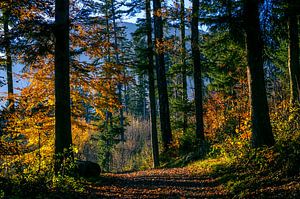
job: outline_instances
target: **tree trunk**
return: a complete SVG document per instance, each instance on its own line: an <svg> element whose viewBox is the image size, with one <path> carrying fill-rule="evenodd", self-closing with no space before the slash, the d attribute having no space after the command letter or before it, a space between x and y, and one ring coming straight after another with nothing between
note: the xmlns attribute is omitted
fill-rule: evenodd
<svg viewBox="0 0 300 199"><path fill-rule="evenodd" d="M55 22L56 26L55 35L56 39L55 44L55 150L56 158L55 171L57 172L61 169L62 165L62 161L67 158L73 158L72 152L70 148L72 144L71 123L70 95L70 84L69 75L70 71L69 62L69 10L69 0L55 0ZM65 149L67 152L66 154Z"/></svg>
<svg viewBox="0 0 300 199"><path fill-rule="evenodd" d="M121 131L121 141L123 142L125 141L124 132L124 117L122 103L122 84L120 83L119 82L117 86L118 94L118 99L121 106L121 107L119 110L119 116ZM116 61L116 64L119 65L120 63L119 55L118 50L118 44L117 33L117 29L115 17L116 17L115 14L114 0L112 0L112 14L113 20L114 38L114 45Z"/></svg>
<svg viewBox="0 0 300 199"><path fill-rule="evenodd" d="M299 45L298 24L298 20L297 15L292 13L287 13L289 14L288 21L288 31L289 39L288 60L288 64L290 80L290 95L291 93L290 100L291 104L299 103L300 101L300 73L299 52Z"/></svg>
<svg viewBox="0 0 300 199"><path fill-rule="evenodd" d="M6 61L7 81L8 93L8 111L10 112L14 112L14 96L13 83L12 66L11 47L9 29L9 19L10 13L8 8L7 10L5 10L3 14L4 22L4 38L5 44L4 42L5 47Z"/></svg>
<svg viewBox="0 0 300 199"><path fill-rule="evenodd" d="M149 87L150 108L151 120L151 132L152 130L151 138L152 144L153 164L154 168L155 168L159 167L160 163L159 162L159 156L158 139L157 132L156 113L156 109L155 88L154 68L153 55L153 51L152 32L151 11L151 9L150 0L146 0L146 17L147 33L148 53L148 67Z"/></svg>
<svg viewBox="0 0 300 199"><path fill-rule="evenodd" d="M199 0L193 0L192 9L192 19L191 26L192 36L191 34L192 51L194 70L194 74L195 94L195 98L196 120L196 136L198 141L200 142L204 140L203 112L202 95L202 76L200 60L199 39L199 30L198 26L199 18Z"/></svg>
<svg viewBox="0 0 300 199"><path fill-rule="evenodd" d="M127 115L128 115L128 103L129 99L128 90L128 83L127 83L125 84L124 85L124 110ZM124 70L124 76L125 80L127 76L126 74L126 70Z"/></svg>
<svg viewBox="0 0 300 199"><path fill-rule="evenodd" d="M244 5L246 40L248 67L249 95L251 107L252 131L252 143L253 147L260 147L265 145L270 146L274 145L274 139L271 126L270 124L269 111L266 92L265 85L263 63L263 41L261 35L259 16L259 0L246 0Z"/></svg>
<svg viewBox="0 0 300 199"><path fill-rule="evenodd" d="M162 136L163 148L164 152L168 151L170 145L172 140L172 135L170 121L170 117L169 104L167 86L164 55L163 44L163 23L161 14L161 1L159 0L153 0L154 18L154 26L156 53L155 52L156 60L156 68L158 88L159 99L160 119Z"/></svg>
<svg viewBox="0 0 300 199"><path fill-rule="evenodd" d="M182 57L182 85L183 89L182 100L184 105L186 105L188 101L187 96L187 84L186 59L186 50L185 31L185 5L184 0L180 0L181 7L180 14L180 18L181 22L180 27L181 31ZM183 133L186 133L187 127L187 112L186 108L183 108Z"/></svg>

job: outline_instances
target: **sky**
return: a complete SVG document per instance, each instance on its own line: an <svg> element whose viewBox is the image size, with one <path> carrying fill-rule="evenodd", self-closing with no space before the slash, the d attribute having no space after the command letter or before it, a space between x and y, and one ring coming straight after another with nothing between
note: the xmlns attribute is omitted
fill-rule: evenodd
<svg viewBox="0 0 300 199"><path fill-rule="evenodd" d="M25 81L20 79L19 76L23 67L19 64L14 64L13 67L13 71L14 87L14 91L15 93L19 93L20 92L19 89L28 86L29 83ZM6 103L6 100L1 99L6 96L7 96L7 85L2 85L4 86L0 87L0 107ZM0 74L1 80L6 80L6 71L4 70L0 70Z"/></svg>
<svg viewBox="0 0 300 199"><path fill-rule="evenodd" d="M126 18L126 15L123 19L123 22L136 23L137 19L140 18L145 18L145 13L143 10L140 14L139 12L136 16L127 16ZM187 8L191 7L191 0L185 0L185 7ZM168 0L170 6L171 5L172 5L173 0L172 2L172 0ZM126 7L123 7L123 9L126 9ZM127 1L130 2L130 1L131 0Z"/></svg>
<svg viewBox="0 0 300 199"><path fill-rule="evenodd" d="M14 80L14 85L15 91L13 92L18 93L19 91L18 87L19 88L23 88L27 86L28 86L29 83L23 80L21 81L19 77L18 77L21 73L23 66L19 64L14 64L13 68ZM137 14L134 16L124 16L124 19L123 17L122 22L136 23L137 19L140 18L145 18L145 13L143 10L142 12ZM0 107L5 104L5 101L2 100L2 97L7 96L7 85L3 85L5 86L0 87ZM6 78L6 71L4 70L0 70L0 80L5 80ZM185 3L186 7L190 7L191 5L191 4L190 0L185 0ZM169 0L169 4L172 4L172 2L173 1ZM0 53L0 57L4 55ZM124 9L126 9L125 6ZM1 26L0 28L1 30Z"/></svg>

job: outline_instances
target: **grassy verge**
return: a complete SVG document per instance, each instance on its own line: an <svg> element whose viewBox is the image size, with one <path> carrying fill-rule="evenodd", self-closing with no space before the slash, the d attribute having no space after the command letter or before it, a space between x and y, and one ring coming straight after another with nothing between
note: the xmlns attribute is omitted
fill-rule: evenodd
<svg viewBox="0 0 300 199"><path fill-rule="evenodd" d="M220 155L210 155L205 159L193 162L187 165L187 168L192 171L196 175L209 175L214 178L228 190L234 198L251 198L255 197L264 198L296 198L300 196L300 171L299 167L300 157L300 136L294 134L292 139L284 140L286 139L278 140L275 146L270 148L251 149L245 145L237 151L229 150L226 153L225 146L222 146L223 151L218 154Z"/></svg>

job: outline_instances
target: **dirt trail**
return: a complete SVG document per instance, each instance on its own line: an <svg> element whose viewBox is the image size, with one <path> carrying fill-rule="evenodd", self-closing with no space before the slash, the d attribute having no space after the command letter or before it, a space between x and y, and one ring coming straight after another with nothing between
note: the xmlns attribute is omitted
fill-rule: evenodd
<svg viewBox="0 0 300 199"><path fill-rule="evenodd" d="M90 198L226 198L230 197L222 184L218 183L216 179L211 176L205 175L196 175L187 168L177 168L173 169L159 169L122 174L105 174L101 180L94 183L89 186L90 192Z"/></svg>
<svg viewBox="0 0 300 199"><path fill-rule="evenodd" d="M102 174L99 178L88 183L88 191L83 198L158 198L243 198L300 198L300 177L296 176L287 178L275 178L268 176L261 175L250 170L251 172L241 169L228 169L221 172L209 172L202 168L197 169L190 167L183 167L185 168L158 169L120 174ZM246 184L240 187L240 192L230 193L225 186L231 183L233 179L239 180L246 179L251 176L256 177L254 181ZM243 191L244 194L240 195Z"/></svg>

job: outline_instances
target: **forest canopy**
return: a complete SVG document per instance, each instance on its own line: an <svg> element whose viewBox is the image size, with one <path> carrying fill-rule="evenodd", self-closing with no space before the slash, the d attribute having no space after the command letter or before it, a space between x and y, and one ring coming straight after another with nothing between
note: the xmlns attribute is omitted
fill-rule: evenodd
<svg viewBox="0 0 300 199"><path fill-rule="evenodd" d="M114 173L178 167L182 167L185 175L187 170L202 176L205 169L216 172L228 180L223 192L224 196L252 197L259 193L255 187L263 187L263 183L255 186L255 181L272 185L276 184L274 179L284 179L291 184L290 189L299 195L299 181L300 117L300 75L299 30L300 1L295 0L164 0L71 0L22 0L1 0L0 5L0 138L0 197L9 198L14 196L18 198L43 197L42 193L60 194L64 192L73 195L90 193L83 184L92 177L105 181L109 178L116 179L123 178ZM238 167L250 176L224 176L226 169L239 173ZM115 197L103 191L97 197ZM159 192L157 197L169 197L168 193ZM263 175L268 177L268 182L257 180ZM251 175L251 171L259 171L258 176ZM41 183L36 194L33 187ZM267 194L271 197L276 196L277 191ZM223 170L215 165L223 165ZM185 192L180 196L187 197Z"/></svg>

